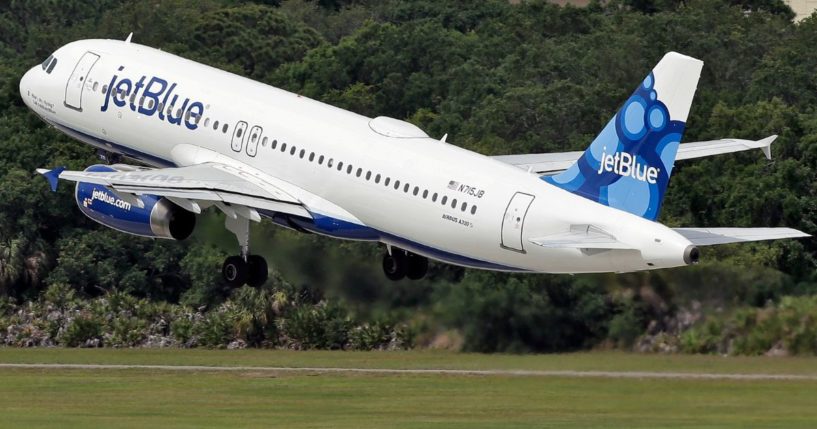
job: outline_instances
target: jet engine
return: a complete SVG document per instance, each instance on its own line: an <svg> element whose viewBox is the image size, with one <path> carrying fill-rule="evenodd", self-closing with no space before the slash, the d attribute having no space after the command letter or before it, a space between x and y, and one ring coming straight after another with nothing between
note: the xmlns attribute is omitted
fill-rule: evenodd
<svg viewBox="0 0 817 429"><path fill-rule="evenodd" d="M196 219L195 214L180 207L165 198L152 195L120 195L102 185L83 182L78 182L76 186L75 199L81 211L91 219L110 228L130 234L148 237L183 240L190 236L195 226ZM84 171L99 172L132 171L136 168L124 165L92 165Z"/></svg>

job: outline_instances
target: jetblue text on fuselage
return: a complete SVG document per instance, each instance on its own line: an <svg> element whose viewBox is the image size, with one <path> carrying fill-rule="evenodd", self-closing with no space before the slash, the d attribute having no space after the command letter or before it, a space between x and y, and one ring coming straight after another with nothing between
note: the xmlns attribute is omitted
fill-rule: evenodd
<svg viewBox="0 0 817 429"><path fill-rule="evenodd" d="M640 181L645 181L651 184L655 184L660 170L658 168L639 163L636 158L632 154L625 152L617 152L613 155L606 153L606 146L602 154L599 168L597 173L610 172L626 177L628 176Z"/></svg>
<svg viewBox="0 0 817 429"><path fill-rule="evenodd" d="M174 83L168 85L168 81L156 76L152 77L142 76L134 83L131 79L125 78L118 79L118 75L114 74L109 84L101 110L103 112L107 110L111 101L118 107L125 107L128 103L131 110L148 117L156 115L159 119L175 125L183 124L192 131L198 128L198 119L204 114L204 106L202 102L196 101L191 102L190 98L185 98L181 105L178 105L179 95L173 93L178 84ZM118 71L124 70L124 66L119 66Z"/></svg>

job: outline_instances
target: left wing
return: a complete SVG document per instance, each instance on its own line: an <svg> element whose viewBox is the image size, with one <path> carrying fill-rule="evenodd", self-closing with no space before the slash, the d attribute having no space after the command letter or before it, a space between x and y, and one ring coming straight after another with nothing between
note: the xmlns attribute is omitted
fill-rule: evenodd
<svg viewBox="0 0 817 429"><path fill-rule="evenodd" d="M770 145L778 136L773 135L757 141L738 139L726 139L685 143L679 145L676 160L690 159L753 149L760 149L768 159L771 159ZM494 156L492 158L518 167L540 175L551 175L559 173L569 168L577 161L584 151L569 152Z"/></svg>
<svg viewBox="0 0 817 429"><path fill-rule="evenodd" d="M806 237L810 237L810 235L795 229L782 227L780 228L673 228L673 230L686 238L694 244L703 246L732 243Z"/></svg>
<svg viewBox="0 0 817 429"><path fill-rule="evenodd" d="M312 216L299 199L284 190L286 183L275 183L276 179L269 177L260 177L228 165L217 163L205 163L186 167L157 169L135 169L131 171L96 172L92 171L66 171L61 168L52 170L38 169L37 171L48 179L52 189L56 189L58 179L102 185L125 197L130 195L133 200L138 200L137 195L148 194L166 197L183 208L196 213L201 213L200 203L214 204L230 215L243 208L263 209L311 218ZM257 218L257 214L253 213L252 218Z"/></svg>

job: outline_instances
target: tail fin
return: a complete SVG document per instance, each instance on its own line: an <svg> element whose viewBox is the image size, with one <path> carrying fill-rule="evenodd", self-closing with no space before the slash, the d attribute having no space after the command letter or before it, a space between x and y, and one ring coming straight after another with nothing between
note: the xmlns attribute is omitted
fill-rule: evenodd
<svg viewBox="0 0 817 429"><path fill-rule="evenodd" d="M704 62L671 51L665 55L572 167L558 175L543 177L545 181L573 193L603 204L652 220L657 218L668 183L702 67Z"/></svg>

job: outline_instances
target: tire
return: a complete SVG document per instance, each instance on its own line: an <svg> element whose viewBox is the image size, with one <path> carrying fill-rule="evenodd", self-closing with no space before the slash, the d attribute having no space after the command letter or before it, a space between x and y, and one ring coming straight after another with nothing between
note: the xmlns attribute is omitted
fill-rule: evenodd
<svg viewBox="0 0 817 429"><path fill-rule="evenodd" d="M403 279L406 275L406 270L407 266L406 262L406 254L402 251L398 249L393 249L391 255L388 254L384 255L382 263L383 271L387 278L393 281L397 281Z"/></svg>
<svg viewBox="0 0 817 429"><path fill-rule="evenodd" d="M265 284L268 278L268 265L265 259L258 255L250 255L247 260L248 272L248 277L247 284L252 287L259 287Z"/></svg>
<svg viewBox="0 0 817 429"><path fill-rule="evenodd" d="M222 269L222 275L225 282L232 287L239 287L245 284L248 278L248 267L246 262L239 256L231 256L225 259Z"/></svg>
<svg viewBox="0 0 817 429"><path fill-rule="evenodd" d="M408 253L407 258L407 264L406 275L409 279L414 280L418 280L424 278L428 271L429 262L427 258L423 256L417 255L412 253Z"/></svg>

